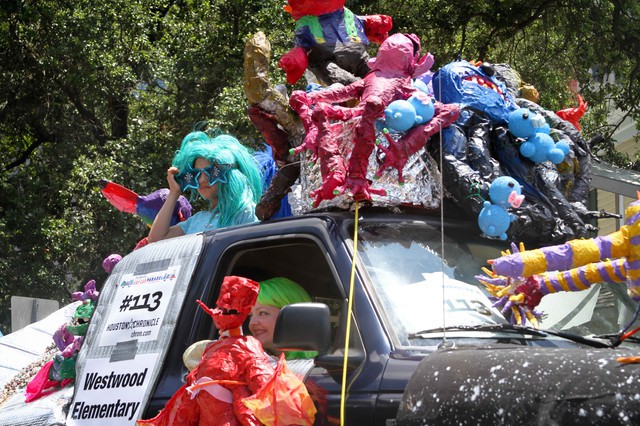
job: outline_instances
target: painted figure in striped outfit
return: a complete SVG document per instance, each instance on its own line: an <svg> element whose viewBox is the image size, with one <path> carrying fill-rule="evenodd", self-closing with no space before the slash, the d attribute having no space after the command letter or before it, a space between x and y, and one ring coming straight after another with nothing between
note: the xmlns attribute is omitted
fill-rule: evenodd
<svg viewBox="0 0 640 426"><path fill-rule="evenodd" d="M328 86L336 82L346 86L365 76L370 70L367 62L369 58L366 47L370 42L381 44L386 38L393 25L391 16L383 15L358 16L345 7L345 0L324 0L320 1L298 0L288 0L285 9L295 21L295 47L284 55L278 62L278 66L286 72L288 84L294 84L301 78L308 67L321 82Z"/></svg>
<svg viewBox="0 0 640 426"><path fill-rule="evenodd" d="M512 322L523 323L527 318L535 327L540 316L534 309L546 294L564 291L579 291L587 289L593 284L602 282L626 284L628 293L634 301L640 302L640 193L639 199L631 203L625 211L625 225L619 230L606 236L597 237L592 239L575 239L564 244L526 251L522 245L520 249L512 243L512 253L506 252L502 257L488 261L492 266L492 271L483 270L489 276L475 276L497 300L495 305L502 309L505 315L512 313Z"/></svg>

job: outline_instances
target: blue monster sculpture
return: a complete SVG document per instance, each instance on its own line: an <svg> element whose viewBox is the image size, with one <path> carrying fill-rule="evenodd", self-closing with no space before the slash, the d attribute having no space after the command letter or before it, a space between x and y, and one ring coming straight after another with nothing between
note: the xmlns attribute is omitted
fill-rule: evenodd
<svg viewBox="0 0 640 426"><path fill-rule="evenodd" d="M482 111L494 122L507 123L510 112L518 108L514 98L510 95L504 82L496 78L494 70L489 65L476 66L466 61L457 61L448 64L441 68L434 76L432 80L432 86L437 99L444 103L458 103L475 110Z"/></svg>
<svg viewBox="0 0 640 426"><path fill-rule="evenodd" d="M526 198L522 205L511 210L515 218L505 232L512 241L522 241L532 244L555 244L582 237L590 237L595 228L584 222L588 218L600 215L586 209L589 187L591 155L588 144L574 126L533 102L517 97L520 80L516 72L504 64L483 64L478 66L465 61L456 61L442 67L434 75L430 83L437 101L459 104L461 112L458 120L442 131L442 145L431 144L427 147L434 158L439 158L441 146L443 159L442 169L444 186L448 195L466 216L477 218L484 207L483 199L487 199L491 183L501 176L510 176L518 181ZM527 108L532 114L541 116L531 141L533 149L531 158L526 157L518 148L522 141L508 130L509 116L520 108ZM557 163L559 156L548 157L548 151L559 148L562 159ZM538 141L550 137L554 146L546 145ZM529 128L520 138L532 136ZM469 196L479 191L481 197ZM524 154L528 154L529 147L524 147ZM538 154L538 144L544 154Z"/></svg>

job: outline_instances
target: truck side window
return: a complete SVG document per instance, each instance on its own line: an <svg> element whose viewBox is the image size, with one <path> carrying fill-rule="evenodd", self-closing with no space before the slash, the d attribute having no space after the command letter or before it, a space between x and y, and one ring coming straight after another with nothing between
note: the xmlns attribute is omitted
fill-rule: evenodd
<svg viewBox="0 0 640 426"><path fill-rule="evenodd" d="M301 285L309 294L314 302L324 303L329 306L331 316L332 334L332 344L331 351L343 352L345 323L346 319L343 313L347 306L344 291L338 280L336 271L329 257L318 241L304 237L293 237L289 239L280 239L276 242L263 240L241 243L229 247L222 256L218 273L214 279L207 300L209 306L213 306L217 298L220 284L224 276L229 275L243 276L258 281L276 277L286 277ZM217 332L209 319L205 318L201 327L200 338L205 339L217 338ZM350 346L360 350L363 346L356 327L352 324Z"/></svg>

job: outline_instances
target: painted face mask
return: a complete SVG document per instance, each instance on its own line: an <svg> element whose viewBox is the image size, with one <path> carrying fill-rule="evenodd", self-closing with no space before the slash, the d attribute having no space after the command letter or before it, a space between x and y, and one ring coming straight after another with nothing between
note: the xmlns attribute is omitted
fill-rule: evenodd
<svg viewBox="0 0 640 426"><path fill-rule="evenodd" d="M219 297L216 303L216 308L211 309L198 300L198 303L212 318L217 329L223 331L241 326L249 314L257 299L259 291L259 283L250 279L236 276L226 276L222 284Z"/></svg>
<svg viewBox="0 0 640 426"><path fill-rule="evenodd" d="M227 181L227 173L233 166L229 164L216 164L215 162L205 168L195 168L188 164L183 172L182 170L175 178L180 185L183 192L190 188L197 190L199 187L199 178L201 173L204 173L208 178L209 185L212 186L217 182L226 183Z"/></svg>

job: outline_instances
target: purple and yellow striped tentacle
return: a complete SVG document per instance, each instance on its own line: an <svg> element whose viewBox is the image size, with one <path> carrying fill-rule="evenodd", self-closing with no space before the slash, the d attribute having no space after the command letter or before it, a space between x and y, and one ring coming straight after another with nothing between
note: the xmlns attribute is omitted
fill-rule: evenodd
<svg viewBox="0 0 640 426"><path fill-rule="evenodd" d="M564 271L582 266L591 263L599 262L606 259L613 259L624 257L629 251L630 241L628 235L629 228L625 226L618 231L606 236L589 239L576 239L561 245L546 247L540 249L518 252L492 260L492 269L498 275L514 277L518 276L527 277L543 273L547 271ZM637 273L640 277L640 268ZM640 248L638 260L640 260Z"/></svg>
<svg viewBox="0 0 640 426"><path fill-rule="evenodd" d="M629 229L630 243L629 252L627 258L627 289L628 293L636 302L640 302L640 200L630 204L625 211L625 226Z"/></svg>
<svg viewBox="0 0 640 426"><path fill-rule="evenodd" d="M626 281L627 272L627 267L625 258L588 264L584 266L566 271L560 271L544 273L539 275L544 285L540 289L543 294L553 293L563 291L579 291L587 289L593 284L602 282L615 283L621 283Z"/></svg>

